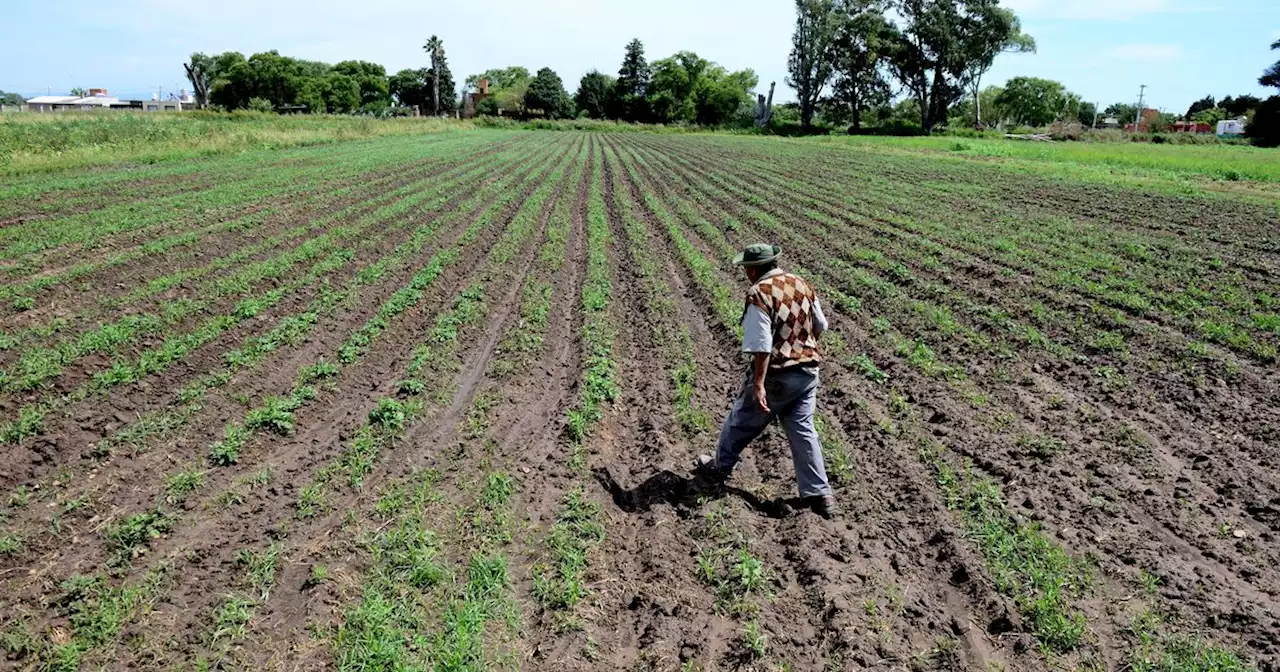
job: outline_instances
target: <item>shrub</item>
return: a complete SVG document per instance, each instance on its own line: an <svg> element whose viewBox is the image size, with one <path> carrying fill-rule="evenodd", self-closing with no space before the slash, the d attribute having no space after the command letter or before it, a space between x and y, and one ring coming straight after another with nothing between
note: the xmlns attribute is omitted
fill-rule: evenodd
<svg viewBox="0 0 1280 672"><path fill-rule="evenodd" d="M408 416L404 404L396 399L386 398L380 400L376 408L368 414L369 423L384 430L394 431L404 429Z"/></svg>
<svg viewBox="0 0 1280 672"><path fill-rule="evenodd" d="M249 99L248 108L250 111L261 112L270 112L274 111L274 106L269 99L257 97L253 97Z"/></svg>
<svg viewBox="0 0 1280 672"><path fill-rule="evenodd" d="M1246 137L1250 139L1254 145L1261 147L1280 147L1280 96L1272 96L1260 104L1246 127L1245 132Z"/></svg>
<svg viewBox="0 0 1280 672"><path fill-rule="evenodd" d="M276 397L268 397L262 407L251 410L245 417L245 427L251 430L265 429L282 436L287 436L293 432L293 412L299 406L293 399Z"/></svg>

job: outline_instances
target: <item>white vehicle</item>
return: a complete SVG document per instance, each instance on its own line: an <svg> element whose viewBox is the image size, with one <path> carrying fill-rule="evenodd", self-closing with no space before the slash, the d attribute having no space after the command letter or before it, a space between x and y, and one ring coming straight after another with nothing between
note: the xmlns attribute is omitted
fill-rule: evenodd
<svg viewBox="0 0 1280 672"><path fill-rule="evenodd" d="M1216 131L1216 135L1229 137L1234 136L1243 136L1245 123L1243 119L1234 119L1232 120L1222 120L1217 123Z"/></svg>

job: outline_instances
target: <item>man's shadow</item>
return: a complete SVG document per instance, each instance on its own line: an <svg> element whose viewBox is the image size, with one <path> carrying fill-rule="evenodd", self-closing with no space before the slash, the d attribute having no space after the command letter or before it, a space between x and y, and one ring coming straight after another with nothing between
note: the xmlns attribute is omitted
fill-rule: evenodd
<svg viewBox="0 0 1280 672"><path fill-rule="evenodd" d="M695 473L690 476L682 476L669 470L659 471L631 490L623 488L606 469L598 468L593 471L595 478L610 495L616 506L629 513L648 512L654 504L661 503L689 508L697 507L705 500L718 499L728 495L739 497L750 507L763 515L773 518L784 518L806 505L798 498L765 500L752 493Z"/></svg>

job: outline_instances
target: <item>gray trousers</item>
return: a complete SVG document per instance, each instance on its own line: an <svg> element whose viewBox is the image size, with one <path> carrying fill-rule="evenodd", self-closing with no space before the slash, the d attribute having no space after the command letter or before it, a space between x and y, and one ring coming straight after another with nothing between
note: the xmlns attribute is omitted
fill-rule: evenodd
<svg viewBox="0 0 1280 672"><path fill-rule="evenodd" d="M742 386L722 427L717 447L716 467L728 474L738 462L744 448L762 433L776 417L782 425L790 442L800 497L820 496L832 494L825 468L820 443L814 424L814 416L819 378L816 368L796 368L770 370L765 380L766 397L771 413L762 412L753 401L754 391L753 373L748 369Z"/></svg>

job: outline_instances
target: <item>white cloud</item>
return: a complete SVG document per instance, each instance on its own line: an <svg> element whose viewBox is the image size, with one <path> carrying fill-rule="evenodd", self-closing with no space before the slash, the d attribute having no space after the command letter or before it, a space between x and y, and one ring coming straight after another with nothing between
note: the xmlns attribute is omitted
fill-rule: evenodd
<svg viewBox="0 0 1280 672"><path fill-rule="evenodd" d="M1003 4L1025 18L1042 19L1089 20L1128 20L1151 15L1173 13L1189 13L1215 11L1220 5L1221 0L1005 0Z"/></svg>
<svg viewBox="0 0 1280 672"><path fill-rule="evenodd" d="M1181 56L1181 49L1178 45L1168 44L1152 44L1137 43L1122 45L1115 47L1109 51L1110 56L1122 60L1156 64L1174 62Z"/></svg>

